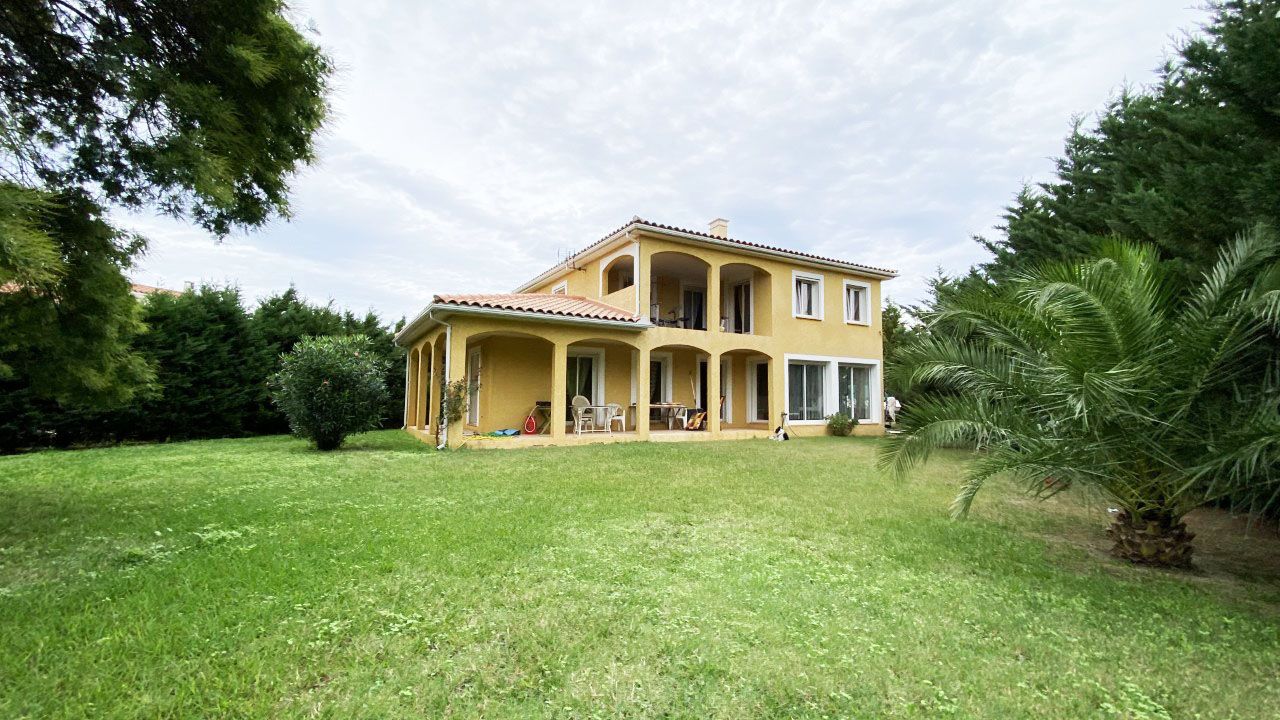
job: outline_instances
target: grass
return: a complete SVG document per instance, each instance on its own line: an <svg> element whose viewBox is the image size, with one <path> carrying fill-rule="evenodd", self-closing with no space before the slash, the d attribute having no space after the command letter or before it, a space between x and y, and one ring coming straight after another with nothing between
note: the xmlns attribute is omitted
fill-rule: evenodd
<svg viewBox="0 0 1280 720"><path fill-rule="evenodd" d="M911 480L897 484L874 471L874 440L830 439L600 446L541 450L438 453L395 431L358 436L345 451L322 455L283 437L43 453L0 459L0 717L807 717L1274 718L1280 713L1280 584L1270 574L1172 574L1126 567L1097 552L1103 517L1068 501L1036 505L996 487L979 499L973 519L954 523L945 515L964 457L942 456Z"/></svg>

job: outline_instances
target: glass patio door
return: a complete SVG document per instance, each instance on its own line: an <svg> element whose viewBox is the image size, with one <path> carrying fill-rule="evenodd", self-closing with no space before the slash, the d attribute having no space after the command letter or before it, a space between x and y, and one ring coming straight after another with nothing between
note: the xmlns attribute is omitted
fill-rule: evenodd
<svg viewBox="0 0 1280 720"><path fill-rule="evenodd" d="M705 305L705 292L703 288L690 288L685 289L683 293L683 315L685 319L685 327L689 329L706 330Z"/></svg>
<svg viewBox="0 0 1280 720"><path fill-rule="evenodd" d="M827 367L825 363L803 362L792 361L788 367L788 410L790 420L822 420L824 416L824 378Z"/></svg>
<svg viewBox="0 0 1280 720"><path fill-rule="evenodd" d="M467 425L478 425L480 417L481 354L478 349L473 351L468 355L467 370L467 384L468 392L467 415Z"/></svg>
<svg viewBox="0 0 1280 720"><path fill-rule="evenodd" d="M860 421L869 421L871 417L870 410L870 369L865 366L850 365L841 363L838 367L838 391L840 412Z"/></svg>
<svg viewBox="0 0 1280 720"><path fill-rule="evenodd" d="M572 420L572 399L579 394L585 397L594 405L601 403L594 395L595 377L594 357L588 355L568 357L568 362L566 388L566 420Z"/></svg>
<svg viewBox="0 0 1280 720"><path fill-rule="evenodd" d="M734 284L731 294L732 313L730 317L732 325L730 329L733 333L748 334L752 332L751 323L751 308L752 304L751 291L751 282Z"/></svg>
<svg viewBox="0 0 1280 720"><path fill-rule="evenodd" d="M769 422L769 365L764 362L758 362L754 367L754 376L753 380L755 389L754 416L752 420L759 422Z"/></svg>

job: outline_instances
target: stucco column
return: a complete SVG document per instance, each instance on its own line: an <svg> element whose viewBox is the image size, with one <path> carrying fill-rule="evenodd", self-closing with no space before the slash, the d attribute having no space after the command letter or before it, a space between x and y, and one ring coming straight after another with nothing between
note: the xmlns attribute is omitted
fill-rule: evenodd
<svg viewBox="0 0 1280 720"><path fill-rule="evenodd" d="M637 351L636 385L636 401L635 430L638 440L649 440L650 426L650 351L649 347L642 347Z"/></svg>
<svg viewBox="0 0 1280 720"><path fill-rule="evenodd" d="M644 321L650 321L650 311L651 279L650 274L651 262L650 253L642 241L636 252L636 276L635 280L637 289L637 313Z"/></svg>
<svg viewBox="0 0 1280 720"><path fill-rule="evenodd" d="M707 397L705 401L707 413L707 431L714 435L719 435L721 430L720 408L721 404L720 398L721 390L721 371L720 354L712 352L707 359Z"/></svg>
<svg viewBox="0 0 1280 720"><path fill-rule="evenodd" d="M450 337L447 343L448 349L448 380L450 384L465 380L467 360L466 356L467 342L467 333L459 331L456 325L450 330ZM465 423L465 412L462 418L448 423L446 440L448 447L453 448L460 446L463 440L463 434Z"/></svg>
<svg viewBox="0 0 1280 720"><path fill-rule="evenodd" d="M411 348L407 357L406 370L405 405L403 422L406 428L411 428L415 426L416 422L417 409L415 401L418 379L419 351L415 348Z"/></svg>
<svg viewBox="0 0 1280 720"><path fill-rule="evenodd" d="M568 344L562 341L558 341L553 344L552 365L552 371L550 433L553 439L562 439L565 435L566 400L567 384L567 356Z"/></svg>
<svg viewBox="0 0 1280 720"><path fill-rule="evenodd" d="M769 357L768 361L769 391L769 422L768 427L770 431L782 424L782 415L786 409L785 385L786 369L785 359L780 354Z"/></svg>
<svg viewBox="0 0 1280 720"><path fill-rule="evenodd" d="M706 293L707 317L707 330L717 334L720 330L721 306L722 294L721 290L720 269L719 264L710 264L707 274L707 289Z"/></svg>

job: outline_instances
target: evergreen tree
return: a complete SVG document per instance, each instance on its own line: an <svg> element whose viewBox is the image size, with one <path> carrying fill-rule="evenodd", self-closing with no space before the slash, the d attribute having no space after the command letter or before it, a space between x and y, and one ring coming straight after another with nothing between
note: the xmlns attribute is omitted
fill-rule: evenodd
<svg viewBox="0 0 1280 720"><path fill-rule="evenodd" d="M80 192L66 192L58 198L0 183L0 257L0 380L8 381L8 391L21 390L68 405L112 405L126 402L152 379L151 367L129 345L143 329L140 309L122 272L130 267L141 243L138 238L119 232L101 219L102 209ZM47 254L41 246L45 239L50 243Z"/></svg>
<svg viewBox="0 0 1280 720"><path fill-rule="evenodd" d="M145 304L145 320L151 331L137 341L139 350L155 364L160 392L121 411L119 423L128 428L131 437L157 440L237 436L246 434L251 428L262 378L259 363L261 344L236 288L204 287L175 296L152 294Z"/></svg>
<svg viewBox="0 0 1280 720"><path fill-rule="evenodd" d="M404 379L406 374L407 352L394 343L394 336L403 326L405 321L402 317L394 326L388 327L383 325L379 317L371 311L362 316L356 316L348 311L343 316L344 333L363 336L370 339L370 351L378 356L381 366L385 368L384 382L388 390L387 400L382 412L383 427L392 428L402 426L405 395Z"/></svg>
<svg viewBox="0 0 1280 720"><path fill-rule="evenodd" d="M256 361L257 372L256 389L257 411L253 426L256 432L273 434L289 432L288 420L270 399L267 385L269 378L279 370L282 356L292 352L293 347L305 338L341 334L343 330L343 317L334 310L331 303L323 306L313 305L303 300L292 286L284 292L263 300L254 311L252 320L261 343L259 356Z"/></svg>
<svg viewBox="0 0 1280 720"><path fill-rule="evenodd" d="M109 226L103 218L105 206L156 207L221 235L237 227L253 227L287 211L288 180L298 167L313 160L313 138L326 113L325 92L331 63L288 20L279 0L138 0L110 1L8 0L0 5L0 296L0 377L23 384L25 391L71 404L124 402L148 380L144 366L130 348L138 313L123 273L144 248L143 241Z"/></svg>
<svg viewBox="0 0 1280 720"><path fill-rule="evenodd" d="M1047 261L1088 256L1110 234L1155 245L1161 259L1186 278L1193 278L1212 264L1221 246L1258 223L1280 228L1280 78L1280 3L1275 0L1242 0L1217 4L1205 37L1185 44L1176 60L1166 65L1155 88L1147 92L1127 91L1111 102L1091 129L1077 119L1056 166L1055 179L1023 190L1007 212L1002 238L980 240L996 257L983 270L998 281Z"/></svg>

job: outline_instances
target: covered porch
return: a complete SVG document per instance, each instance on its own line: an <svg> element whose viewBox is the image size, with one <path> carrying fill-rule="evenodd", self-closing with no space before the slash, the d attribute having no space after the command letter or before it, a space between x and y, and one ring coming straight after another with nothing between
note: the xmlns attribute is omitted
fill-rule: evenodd
<svg viewBox="0 0 1280 720"><path fill-rule="evenodd" d="M690 345L680 331L634 333L618 329L458 316L448 326L426 336L410 350L406 428L425 441L448 447L509 448L638 441L670 442L765 437L772 428L768 418L781 416L782 370L764 351L744 346L726 350ZM460 421L449 424L440 412L445 379L465 386L466 408ZM537 428L530 434L525 422L532 414ZM585 407L575 413L574 400Z"/></svg>
<svg viewBox="0 0 1280 720"><path fill-rule="evenodd" d="M632 430L609 433L586 433L579 435L571 432L559 439L553 439L548 435L519 435L507 437L497 437L485 435L465 435L462 447L474 449L519 449L556 446L571 446L633 442L640 441L637 431ZM694 442L724 440L763 439L768 437L769 431L744 429L722 429L719 434L681 430L651 429L647 441L652 442Z"/></svg>

